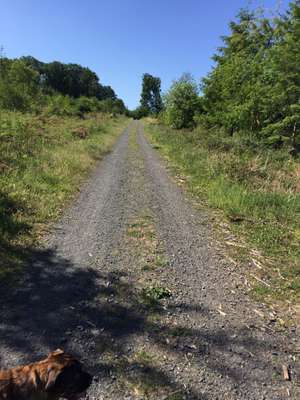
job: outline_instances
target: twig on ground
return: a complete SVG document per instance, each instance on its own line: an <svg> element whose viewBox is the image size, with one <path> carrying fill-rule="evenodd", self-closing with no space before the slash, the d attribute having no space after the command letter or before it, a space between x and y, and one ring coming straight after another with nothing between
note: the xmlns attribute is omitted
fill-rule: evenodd
<svg viewBox="0 0 300 400"><path fill-rule="evenodd" d="M233 242L229 241L225 241L226 244L232 246L243 248L247 248L245 247L247 246L243 245Z"/></svg>
<svg viewBox="0 0 300 400"><path fill-rule="evenodd" d="M267 286L267 287L271 287L272 286L268 283L259 278L255 275L254 274L250 274L252 277L261 283Z"/></svg>
<svg viewBox="0 0 300 400"><path fill-rule="evenodd" d="M256 309L254 309L254 312L261 317L264 318L265 316L263 313Z"/></svg>
<svg viewBox="0 0 300 400"><path fill-rule="evenodd" d="M284 380L285 380L289 381L290 379L290 375L288 367L286 365L282 365L282 369L283 375Z"/></svg>
<svg viewBox="0 0 300 400"><path fill-rule="evenodd" d="M252 257L252 261L255 266L260 269L263 269L263 267L259 261L258 261L253 258Z"/></svg>

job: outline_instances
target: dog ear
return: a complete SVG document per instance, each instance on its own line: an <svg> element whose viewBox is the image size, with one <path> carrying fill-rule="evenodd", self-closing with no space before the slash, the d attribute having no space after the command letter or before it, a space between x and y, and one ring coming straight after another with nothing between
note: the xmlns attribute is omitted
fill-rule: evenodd
<svg viewBox="0 0 300 400"><path fill-rule="evenodd" d="M59 369L54 369L54 368L50 366L48 369L48 376L46 384L45 389L47 392L53 390L53 389L55 386L56 381L58 377L61 372Z"/></svg>
<svg viewBox="0 0 300 400"><path fill-rule="evenodd" d="M48 358L52 357L50 356L55 356L64 354L64 350L57 348L59 349L54 350L53 352L49 353Z"/></svg>

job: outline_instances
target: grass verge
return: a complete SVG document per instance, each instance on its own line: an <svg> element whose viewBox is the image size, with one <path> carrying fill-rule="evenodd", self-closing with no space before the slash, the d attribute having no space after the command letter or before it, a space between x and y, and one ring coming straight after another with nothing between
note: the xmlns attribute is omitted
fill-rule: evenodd
<svg viewBox="0 0 300 400"><path fill-rule="evenodd" d="M107 114L91 114L82 119L73 117L41 116L9 112L0 112L0 119L0 266L0 282L13 281L17 278L29 249L35 245L39 237L46 228L48 222L55 220L60 214L63 208L76 192L84 179L98 160L111 149L115 141L128 121L125 117L113 118Z"/></svg>
<svg viewBox="0 0 300 400"><path fill-rule="evenodd" d="M299 160L295 160L284 151L249 146L239 138L225 138L220 135L206 132L199 128L193 131L176 131L150 120L145 122L145 131L153 145L168 161L175 174L180 176L179 183L183 183L199 202L217 211L217 219L221 226L225 226L229 253L239 262L247 260L253 294L260 300L274 304L293 306L299 302L300 294L300 186L299 182L300 172ZM237 237L238 241L233 241L231 237Z"/></svg>

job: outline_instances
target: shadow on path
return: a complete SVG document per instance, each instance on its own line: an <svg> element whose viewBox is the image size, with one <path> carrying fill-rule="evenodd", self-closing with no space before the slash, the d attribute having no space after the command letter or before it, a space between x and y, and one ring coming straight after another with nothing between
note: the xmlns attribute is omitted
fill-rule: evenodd
<svg viewBox="0 0 300 400"><path fill-rule="evenodd" d="M138 363L129 357L127 343L132 335L146 334L150 341L164 351L180 355L184 361L187 354L192 358L193 362L219 374L229 377L233 383L239 383L252 378L246 373L259 364L259 368L267 368L263 353L272 347L267 343L258 341L246 330L237 331L233 328L210 331L206 328L202 330L189 328L184 326L169 326L163 316L176 310L187 313L195 312L207 318L211 312L203 306L188 304L172 304L172 297L163 304L158 302L154 312L161 317L154 320L150 318L154 309L144 302L142 297L130 281L130 277L116 270L109 273L102 273L93 268L74 266L69 260L59 257L52 249L40 250L31 249L26 251L31 257L24 282L11 292L2 285L1 292L1 306L0 343L7 353L12 352L18 354L21 362L32 361L43 356L50 350L61 347L71 351L84 360L96 375L111 374L114 370L126 376L126 380L151 380L173 392L186 390L172 375L151 364ZM103 363L101 359L108 347L117 362ZM242 371L231 363L232 355L248 365ZM206 399L205 394L195 393L190 388L188 399Z"/></svg>

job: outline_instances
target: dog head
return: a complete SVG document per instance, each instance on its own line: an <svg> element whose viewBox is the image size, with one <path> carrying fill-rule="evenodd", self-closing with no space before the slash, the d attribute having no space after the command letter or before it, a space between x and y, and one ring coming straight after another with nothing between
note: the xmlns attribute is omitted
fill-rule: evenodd
<svg viewBox="0 0 300 400"><path fill-rule="evenodd" d="M83 396L92 381L92 376L83 370L79 361L69 354L64 352L63 350L58 349L48 355L47 362L47 377L45 389L48 394L65 398L69 400L76 400Z"/></svg>

